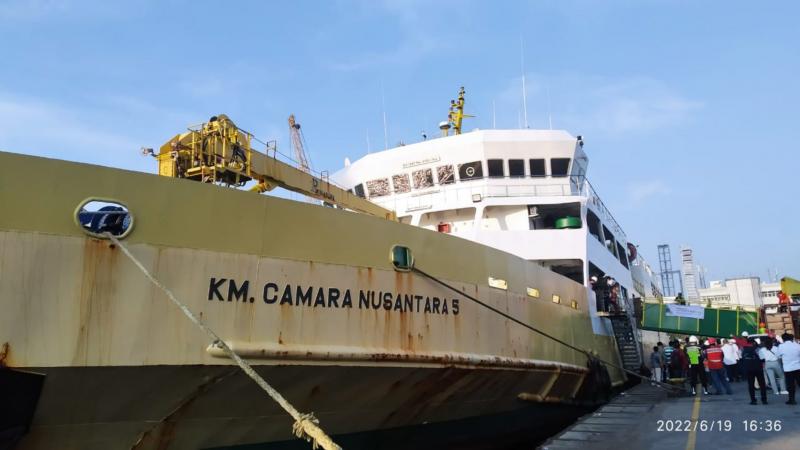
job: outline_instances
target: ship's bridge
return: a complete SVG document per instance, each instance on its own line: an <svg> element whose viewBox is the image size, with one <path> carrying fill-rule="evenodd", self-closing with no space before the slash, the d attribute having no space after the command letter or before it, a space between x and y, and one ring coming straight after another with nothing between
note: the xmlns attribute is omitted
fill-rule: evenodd
<svg viewBox="0 0 800 450"><path fill-rule="evenodd" d="M560 130L478 130L468 133L424 141L366 155L335 174L334 179L357 195L395 211L402 222L429 229L453 234L513 253L530 260L546 261L553 269L584 284L592 269L587 260L590 247L602 249L592 262L605 273L614 272L612 265L626 272L629 268L627 241L623 232L586 179L588 163L581 138Z"/></svg>

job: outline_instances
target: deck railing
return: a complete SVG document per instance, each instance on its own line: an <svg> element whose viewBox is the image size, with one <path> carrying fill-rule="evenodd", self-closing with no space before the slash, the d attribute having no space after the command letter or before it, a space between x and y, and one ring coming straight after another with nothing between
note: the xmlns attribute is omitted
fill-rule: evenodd
<svg viewBox="0 0 800 450"><path fill-rule="evenodd" d="M395 211L400 215L409 212L431 209L436 205L451 204L460 204L480 201L486 198L545 197L558 196L581 196L586 197L603 222L618 235L627 239L625 233L603 202L590 182L583 176L510 177L505 177L485 177L468 180L461 180L452 184L438 185L422 190L414 190L404 193L396 193L379 197L371 197L370 201ZM405 211L398 211L399 206L405 206Z"/></svg>

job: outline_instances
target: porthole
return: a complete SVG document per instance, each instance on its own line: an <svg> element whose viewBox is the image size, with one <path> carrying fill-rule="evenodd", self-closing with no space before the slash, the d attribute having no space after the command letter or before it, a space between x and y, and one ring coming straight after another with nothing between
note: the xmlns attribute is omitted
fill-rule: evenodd
<svg viewBox="0 0 800 450"><path fill-rule="evenodd" d="M575 300L571 300L571 308L577 310L578 308L578 302Z"/></svg>
<svg viewBox="0 0 800 450"><path fill-rule="evenodd" d="M74 219L77 225L86 233L94 237L106 239L108 233L118 238L124 238L130 233L134 225L134 217L127 207L123 204L115 200L91 198L82 202L78 206L75 211Z"/></svg>
<svg viewBox="0 0 800 450"><path fill-rule="evenodd" d="M528 287L527 288L527 294L529 297L538 298L540 297L540 293L539 289Z"/></svg>
<svg viewBox="0 0 800 450"><path fill-rule="evenodd" d="M562 303L561 302L560 296L555 294L553 294L552 297L552 302L558 304Z"/></svg>
<svg viewBox="0 0 800 450"><path fill-rule="evenodd" d="M414 260L411 250L407 247L396 245L391 248L391 259L395 270L402 271L409 271L413 268Z"/></svg>

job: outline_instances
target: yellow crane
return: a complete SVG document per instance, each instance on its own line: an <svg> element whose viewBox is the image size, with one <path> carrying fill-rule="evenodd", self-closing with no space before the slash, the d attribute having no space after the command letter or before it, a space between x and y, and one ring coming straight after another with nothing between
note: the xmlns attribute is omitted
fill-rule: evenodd
<svg viewBox="0 0 800 450"><path fill-rule="evenodd" d="M266 144L265 154L252 148L253 135L238 128L226 115L219 115L200 126L177 135L161 146L157 155L159 175L230 186L242 186L250 180L256 180L257 184L249 190L261 193L280 187L347 209L391 220L396 220L396 214L331 183L277 159L276 145Z"/></svg>

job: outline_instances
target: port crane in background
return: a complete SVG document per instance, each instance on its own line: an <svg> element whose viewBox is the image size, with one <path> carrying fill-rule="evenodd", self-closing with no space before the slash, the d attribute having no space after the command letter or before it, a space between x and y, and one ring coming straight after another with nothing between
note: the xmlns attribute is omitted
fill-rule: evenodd
<svg viewBox="0 0 800 450"><path fill-rule="evenodd" d="M391 220L396 220L395 212L379 206L331 183L328 179L322 179L277 159L277 147L274 142L264 143L265 149L263 153L252 148L252 142L255 138L252 134L240 129L225 115L210 117L208 122L175 136L161 146L157 155L159 175L230 186L242 186L253 179L258 183L249 190L261 193L280 187L343 208Z"/></svg>
<svg viewBox="0 0 800 450"><path fill-rule="evenodd" d="M302 134L300 124L296 122L294 114L291 114L288 119L290 130L291 145L299 168L307 173L311 173L310 165L305 151L304 138Z"/></svg>
<svg viewBox="0 0 800 450"><path fill-rule="evenodd" d="M296 122L294 114L290 114L288 120L290 135L290 140L297 166L299 168L303 171L310 174L312 173L309 160L305 150L305 140L301 130L300 124ZM312 203L316 200L315 198L306 196L307 200ZM327 177L327 172L323 172L321 176L323 179Z"/></svg>

